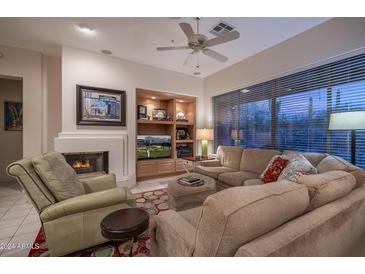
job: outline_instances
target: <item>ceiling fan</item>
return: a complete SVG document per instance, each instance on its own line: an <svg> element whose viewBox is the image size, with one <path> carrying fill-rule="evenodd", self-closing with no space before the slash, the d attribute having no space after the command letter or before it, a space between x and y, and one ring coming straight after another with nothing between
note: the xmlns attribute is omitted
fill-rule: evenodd
<svg viewBox="0 0 365 274"><path fill-rule="evenodd" d="M240 36L239 32L236 31L228 32L215 38L209 39L204 35L199 33L199 24L200 18L196 18L197 20L197 33L194 33L193 29L189 23L178 23L181 29L187 37L187 46L160 47L157 47L158 52L159 51L178 50L191 49L192 51L187 57L184 63L185 66L194 54L201 52L205 55L210 57L220 62L225 62L229 59L227 57L209 48L211 47L234 40L239 38ZM199 68L199 55L197 61L197 68Z"/></svg>

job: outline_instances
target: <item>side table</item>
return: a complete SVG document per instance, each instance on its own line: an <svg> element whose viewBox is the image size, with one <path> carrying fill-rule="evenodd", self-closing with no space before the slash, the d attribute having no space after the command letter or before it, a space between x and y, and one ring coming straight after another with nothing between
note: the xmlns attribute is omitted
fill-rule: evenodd
<svg viewBox="0 0 365 274"><path fill-rule="evenodd" d="M189 157L182 157L182 158L184 162L183 163L185 171L189 174L190 173L189 168L193 170L194 170L194 168L200 164L200 162L208 160L215 160L215 158L211 157L193 156Z"/></svg>
<svg viewBox="0 0 365 274"><path fill-rule="evenodd" d="M125 242L134 239L131 247L129 256L132 256L133 246L137 239L137 236L144 232L148 228L149 222L149 214L142 209L138 208L125 208L113 212L102 219L100 226L102 235L107 239L114 241L120 241ZM118 248L117 249L118 255L120 255Z"/></svg>

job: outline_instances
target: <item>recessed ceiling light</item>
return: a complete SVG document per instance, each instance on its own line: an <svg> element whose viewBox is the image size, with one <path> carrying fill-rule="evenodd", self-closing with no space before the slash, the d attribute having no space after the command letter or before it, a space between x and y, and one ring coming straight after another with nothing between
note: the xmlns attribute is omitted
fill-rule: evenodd
<svg viewBox="0 0 365 274"><path fill-rule="evenodd" d="M153 99L156 99L156 97L154 96L150 97Z"/></svg>
<svg viewBox="0 0 365 274"><path fill-rule="evenodd" d="M246 89L244 89L239 92L243 93L247 93L251 91L247 89Z"/></svg>
<svg viewBox="0 0 365 274"><path fill-rule="evenodd" d="M181 103L185 102L183 100L179 100L180 104Z"/></svg>
<svg viewBox="0 0 365 274"><path fill-rule="evenodd" d="M80 30L86 33L91 33L93 32L93 28L92 28L86 24L82 23L83 24L79 24L78 27Z"/></svg>
<svg viewBox="0 0 365 274"><path fill-rule="evenodd" d="M102 52L102 53L106 55L112 55L112 51L105 49L104 49L100 51Z"/></svg>
<svg viewBox="0 0 365 274"><path fill-rule="evenodd" d="M201 74L202 73L197 71L192 74L196 76L201 75Z"/></svg>

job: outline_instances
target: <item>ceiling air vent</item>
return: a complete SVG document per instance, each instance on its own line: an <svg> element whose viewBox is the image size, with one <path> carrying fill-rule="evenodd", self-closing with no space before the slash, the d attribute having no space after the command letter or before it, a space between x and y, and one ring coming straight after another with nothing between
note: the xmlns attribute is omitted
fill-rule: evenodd
<svg viewBox="0 0 365 274"><path fill-rule="evenodd" d="M223 34L227 32L233 31L235 28L234 26L223 21L221 21L219 22L211 28L209 32L213 34L218 36Z"/></svg>

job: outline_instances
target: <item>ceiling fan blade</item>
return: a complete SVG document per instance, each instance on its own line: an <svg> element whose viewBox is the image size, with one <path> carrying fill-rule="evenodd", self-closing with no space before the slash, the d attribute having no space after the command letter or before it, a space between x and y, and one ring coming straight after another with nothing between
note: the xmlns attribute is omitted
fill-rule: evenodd
<svg viewBox="0 0 365 274"><path fill-rule="evenodd" d="M187 46L178 46L176 47L157 47L156 49L159 51L173 50L188 49L190 48Z"/></svg>
<svg viewBox="0 0 365 274"><path fill-rule="evenodd" d="M197 42L197 38L190 24L186 23L179 23L179 25L180 27L187 37L189 42Z"/></svg>
<svg viewBox="0 0 365 274"><path fill-rule="evenodd" d="M224 62L228 60L229 59L225 56L215 51L208 49L203 49L202 53L220 62Z"/></svg>
<svg viewBox="0 0 365 274"><path fill-rule="evenodd" d="M183 66L184 66L188 65L191 61L193 57L197 52L198 51L192 51L186 58L183 64Z"/></svg>
<svg viewBox="0 0 365 274"><path fill-rule="evenodd" d="M212 39L208 40L205 42L205 46L209 47L217 45L230 41L234 40L239 38L240 36L239 32L235 31L231 32L229 32L227 33Z"/></svg>

